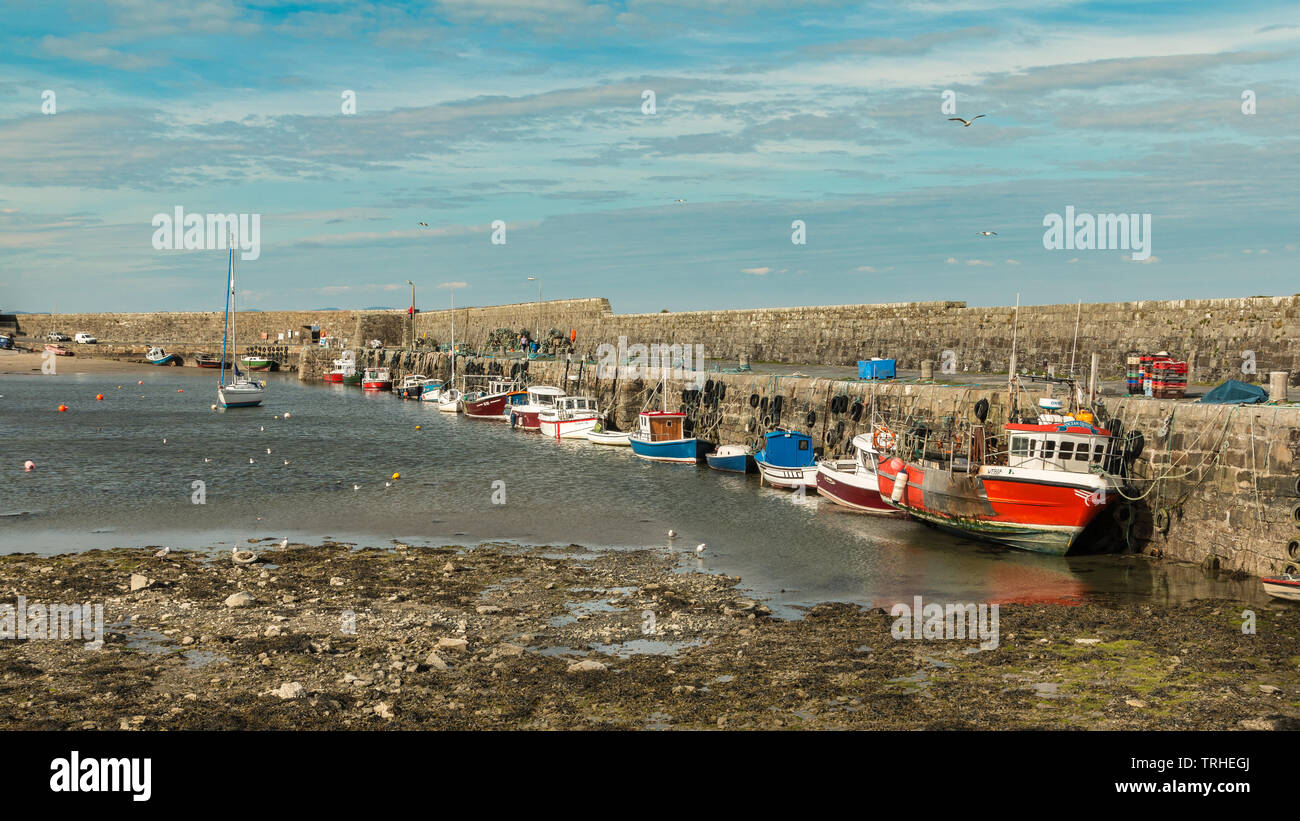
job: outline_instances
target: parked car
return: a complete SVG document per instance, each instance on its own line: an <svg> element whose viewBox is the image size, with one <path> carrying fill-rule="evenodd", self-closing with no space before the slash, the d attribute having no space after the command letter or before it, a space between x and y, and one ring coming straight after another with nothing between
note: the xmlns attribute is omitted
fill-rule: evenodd
<svg viewBox="0 0 1300 821"><path fill-rule="evenodd" d="M97 340L93 335L83 332L75 333L75 342L79 344L96 344Z"/></svg>
<svg viewBox="0 0 1300 821"><path fill-rule="evenodd" d="M46 341L55 343L72 341L68 335L55 331L53 331L47 334Z"/></svg>

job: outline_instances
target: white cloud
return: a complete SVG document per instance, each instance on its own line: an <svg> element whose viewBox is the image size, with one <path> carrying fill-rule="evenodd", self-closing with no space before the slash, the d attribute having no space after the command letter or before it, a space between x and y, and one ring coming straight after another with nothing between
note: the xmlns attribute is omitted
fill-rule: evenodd
<svg viewBox="0 0 1300 821"><path fill-rule="evenodd" d="M742 269L743 273L759 276L763 276L767 274L771 271L771 267L757 267L753 268Z"/></svg>

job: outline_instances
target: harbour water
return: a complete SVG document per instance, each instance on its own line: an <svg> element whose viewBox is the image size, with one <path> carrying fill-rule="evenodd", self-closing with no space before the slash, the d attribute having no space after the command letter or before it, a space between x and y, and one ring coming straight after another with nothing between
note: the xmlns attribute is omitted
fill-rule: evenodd
<svg viewBox="0 0 1300 821"><path fill-rule="evenodd" d="M957 602L1070 602L1115 597L1165 602L1217 595L1264 603L1256 584L1209 578L1195 567L1129 556L1055 557L1025 553L962 539L911 522L849 513L820 498L759 486L758 479L638 460L625 448L600 447L511 431L507 425L438 413L432 406L344 387L303 384L290 375L270 374L267 400L260 409L214 410L216 374L191 368L150 368L114 374L8 376L0 380L0 435L5 479L0 496L0 552L52 553L150 545L226 550L259 538L314 543L329 539L379 547L394 543L471 545L486 541L616 548L661 546L683 553L683 568L732 574L781 612L823 601L849 601L883 607L914 597ZM24 473L27 458L38 466Z"/></svg>

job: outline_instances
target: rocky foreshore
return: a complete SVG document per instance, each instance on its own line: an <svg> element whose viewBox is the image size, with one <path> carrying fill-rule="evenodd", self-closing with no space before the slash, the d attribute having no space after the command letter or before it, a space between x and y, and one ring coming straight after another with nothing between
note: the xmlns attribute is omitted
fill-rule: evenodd
<svg viewBox="0 0 1300 821"><path fill-rule="evenodd" d="M0 726L6 729L521 729L755 728L852 729L1271 729L1300 728L1300 608L1282 604L1255 609L1255 634L1242 634L1243 604L1219 599L1163 608L1151 604L1001 605L999 647L980 651L975 640L898 640L891 636L891 615L846 604L818 604L796 620L779 619L729 577L682 570L678 557L662 550L589 551L579 546L532 548L501 544L359 550L343 544L281 546L269 540L248 546L257 559L238 565L229 553L118 549L50 557L0 556L0 604L103 604L103 647L73 639L0 639Z"/></svg>

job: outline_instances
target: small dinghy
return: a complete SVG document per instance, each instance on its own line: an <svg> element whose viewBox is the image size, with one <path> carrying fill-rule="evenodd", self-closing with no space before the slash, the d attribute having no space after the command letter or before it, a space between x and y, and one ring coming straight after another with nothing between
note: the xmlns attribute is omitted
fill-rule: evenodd
<svg viewBox="0 0 1300 821"><path fill-rule="evenodd" d="M756 468L752 451L749 447L740 445L725 445L719 447L715 452L706 455L706 460L709 467L716 470L743 474L753 472Z"/></svg>
<svg viewBox="0 0 1300 821"><path fill-rule="evenodd" d="M176 359L176 355L167 353L160 347L154 346L149 349L145 357L149 363L155 365L168 365L173 363Z"/></svg>
<svg viewBox="0 0 1300 821"><path fill-rule="evenodd" d="M626 432L602 430L588 430L585 434L585 438L592 443L600 445L630 447L630 433Z"/></svg>
<svg viewBox="0 0 1300 821"><path fill-rule="evenodd" d="M1268 577L1262 578L1263 589L1269 596L1280 599L1292 601L1300 601L1300 575L1284 573L1276 577Z"/></svg>

